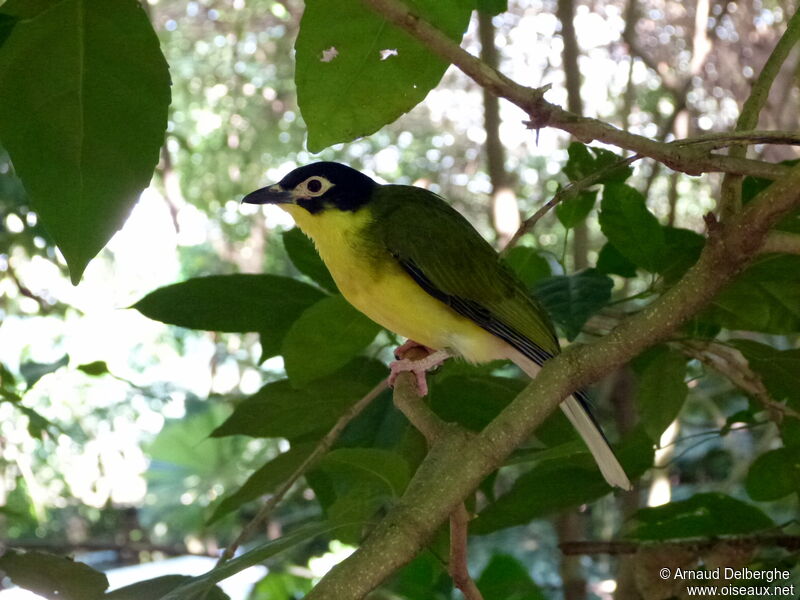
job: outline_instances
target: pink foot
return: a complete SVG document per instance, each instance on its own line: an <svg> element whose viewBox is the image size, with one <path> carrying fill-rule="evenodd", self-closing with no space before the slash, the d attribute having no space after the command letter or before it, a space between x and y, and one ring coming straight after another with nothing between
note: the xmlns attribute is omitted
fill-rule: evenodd
<svg viewBox="0 0 800 600"><path fill-rule="evenodd" d="M404 343L400 346L395 349L394 354L395 358L399 360L403 359L408 352L413 349L418 348L425 350L429 355L435 351L433 349L428 347L409 339Z"/></svg>
<svg viewBox="0 0 800 600"><path fill-rule="evenodd" d="M399 373L410 372L415 376L417 385L417 391L420 396L425 396L428 392L428 388L426 380L426 372L442 364L451 355L445 350L435 351L416 343L407 342L400 347L395 352L396 356L402 356L410 349L416 347L422 347L429 351L429 355L424 358L417 360L413 360L402 358L390 364L389 386L393 386Z"/></svg>

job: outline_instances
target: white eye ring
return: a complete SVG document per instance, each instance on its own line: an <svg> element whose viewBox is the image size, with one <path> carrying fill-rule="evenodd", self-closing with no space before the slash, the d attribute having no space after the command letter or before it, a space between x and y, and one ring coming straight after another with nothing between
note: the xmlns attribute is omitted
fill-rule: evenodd
<svg viewBox="0 0 800 600"><path fill-rule="evenodd" d="M334 185L324 177L320 176L311 176L296 187L296 195L303 197L315 197L320 196L327 192Z"/></svg>

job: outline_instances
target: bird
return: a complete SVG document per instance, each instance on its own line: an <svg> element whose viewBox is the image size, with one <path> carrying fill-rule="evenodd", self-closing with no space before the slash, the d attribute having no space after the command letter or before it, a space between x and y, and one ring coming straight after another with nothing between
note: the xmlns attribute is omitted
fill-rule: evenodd
<svg viewBox="0 0 800 600"><path fill-rule="evenodd" d="M553 324L544 308L469 221L439 195L417 186L381 184L359 171L341 163L325 161L302 166L289 172L277 183L256 190L242 198L244 203L277 205L292 216L297 226L311 239L342 295L357 309L383 327L409 340L396 351L390 382L402 371L415 373L421 395L426 394L425 371L453 355L475 364L508 359L533 379L543 364L561 351ZM591 412L585 392L579 390L559 405L583 439L608 484L627 490L632 485ZM428 357L413 361L403 357L407 349L420 345L429 352Z"/></svg>

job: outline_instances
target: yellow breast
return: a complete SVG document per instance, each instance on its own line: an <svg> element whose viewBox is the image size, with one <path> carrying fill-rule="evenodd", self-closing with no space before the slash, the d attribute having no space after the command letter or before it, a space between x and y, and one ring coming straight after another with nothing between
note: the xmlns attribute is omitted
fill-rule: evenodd
<svg viewBox="0 0 800 600"><path fill-rule="evenodd" d="M483 362L506 357L507 346L501 339L487 332L423 290L402 268L386 250L365 245L360 231L369 223L370 213L366 208L352 213L329 209L313 215L296 205L281 206L293 216L298 226L312 239L341 292L351 304L378 324L402 336L434 349L447 349L473 362Z"/></svg>

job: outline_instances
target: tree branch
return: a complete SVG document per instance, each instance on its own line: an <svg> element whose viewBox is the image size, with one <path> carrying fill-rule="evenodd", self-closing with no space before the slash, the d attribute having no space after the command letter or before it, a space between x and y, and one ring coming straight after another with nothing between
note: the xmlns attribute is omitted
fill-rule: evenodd
<svg viewBox="0 0 800 600"><path fill-rule="evenodd" d="M466 51L439 30L415 14L400 0L363 0L367 5L389 21L421 41L433 52L448 62L453 64L481 86L500 98L504 98L524 110L531 117L528 126L533 129L551 126L567 132L585 142L596 140L630 150L663 163L674 170L697 176L706 172L720 172L759 176L773 180L787 174L789 167L754 160L711 153L701 148L687 149L627 132L599 120L576 115L544 100L546 88L536 89L520 85Z"/></svg>
<svg viewBox="0 0 800 600"><path fill-rule="evenodd" d="M800 235L794 233L779 231L773 231L767 237L761 249L762 253L779 253L796 254L800 255Z"/></svg>
<svg viewBox="0 0 800 600"><path fill-rule="evenodd" d="M744 104L735 128L736 132L754 129L758 125L759 115L767 100L770 89L777 75L791 50L800 39L800 7L789 21L786 29L767 60L752 88L751 92ZM720 197L720 213L723 220L741 209L741 174L728 173L723 180ZM731 159L744 159L746 152L746 147L732 147L729 153Z"/></svg>
<svg viewBox="0 0 800 600"><path fill-rule="evenodd" d="M593 344L573 344L562 354L547 362L537 377L479 435L449 426L432 446L428 456L419 467L403 496L356 552L328 573L308 596L308 600L359 600L396 570L409 561L424 547L436 529L480 482L500 465L560 403L564 398L631 360L645 349L668 338L675 329L709 303L719 291L744 269L760 249L769 230L786 214L800 205L800 165L790 168L787 176L770 185L732 219L714 228L698 260L678 283L638 313L626 319L605 337Z"/></svg>

